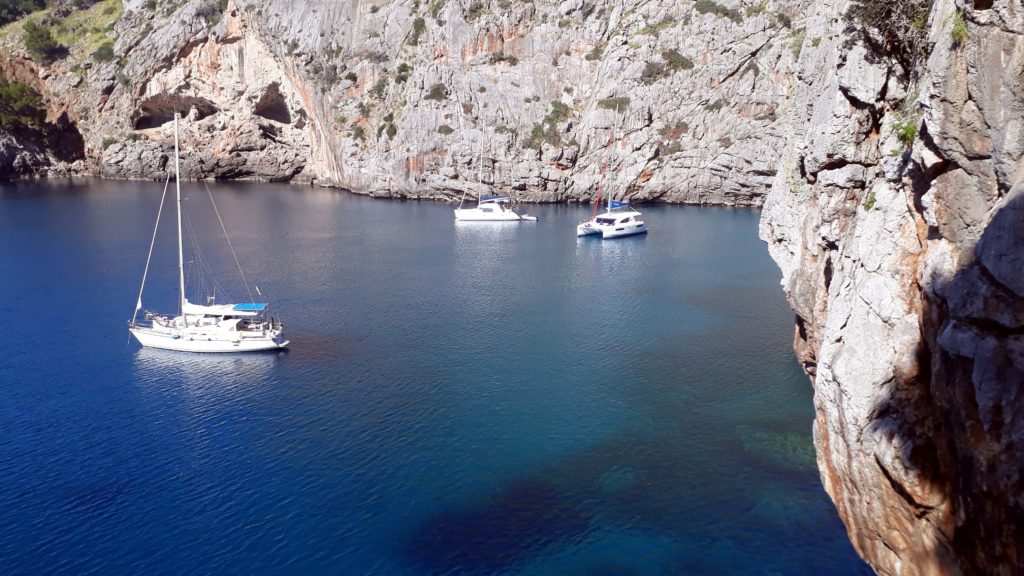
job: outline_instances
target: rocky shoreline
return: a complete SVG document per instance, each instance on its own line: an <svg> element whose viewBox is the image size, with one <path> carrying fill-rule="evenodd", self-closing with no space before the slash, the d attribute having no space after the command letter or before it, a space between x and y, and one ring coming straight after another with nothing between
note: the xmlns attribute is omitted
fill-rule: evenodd
<svg viewBox="0 0 1024 576"><path fill-rule="evenodd" d="M528 202L584 201L594 196L606 156L609 168L605 190L635 201L760 207L774 175L774 151L781 143L780 115L794 81L793 70L800 46L799 16L810 2L798 0L701 9L665 0L598 6L575 0L555 3L370 2L323 5L281 0L261 3L231 0L220 13L203 0L184 1L172 14L143 0L127 0L119 17L108 25L115 60L98 62L73 46L68 58L40 68L19 48L16 24L0 37L0 69L20 68L44 94L52 116L66 113L85 140L81 163L71 165L72 172L120 178L160 178L165 166L170 112L192 109L192 121L185 124L186 173L193 177L309 182L375 195L452 198L493 188Z"/></svg>

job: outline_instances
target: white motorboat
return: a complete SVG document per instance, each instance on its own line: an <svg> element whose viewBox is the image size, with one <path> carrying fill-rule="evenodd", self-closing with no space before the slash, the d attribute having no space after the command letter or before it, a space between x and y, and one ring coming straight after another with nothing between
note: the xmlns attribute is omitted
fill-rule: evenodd
<svg viewBox="0 0 1024 576"><path fill-rule="evenodd" d="M454 210L455 220L460 221L514 222L525 221L537 221L536 217L518 214L509 206L511 199L506 196L481 196L478 201L478 206L471 208L460 208Z"/></svg>
<svg viewBox="0 0 1024 576"><path fill-rule="evenodd" d="M135 310L129 325L129 330L142 346L188 352L211 352L215 353L260 351L285 348L289 343L284 337L282 324L275 319L266 317L267 304L253 302L250 294L250 302L237 304L216 304L213 296L207 298L208 305L193 304L187 299L185 291L184 256L182 240L182 217L178 141L178 113L174 118L175 140L175 178L177 209L179 307L177 315L167 315L146 311L143 320L138 319L142 306L142 297L170 179L166 181L148 254ZM238 262L212 195L207 187L210 200L236 263ZM239 265L239 272L248 292L248 285Z"/></svg>
<svg viewBox="0 0 1024 576"><path fill-rule="evenodd" d="M642 214L630 208L628 202L609 201L607 212L599 214L577 226L577 237L595 234L600 234L603 239L609 239L647 233L648 229L642 218Z"/></svg>

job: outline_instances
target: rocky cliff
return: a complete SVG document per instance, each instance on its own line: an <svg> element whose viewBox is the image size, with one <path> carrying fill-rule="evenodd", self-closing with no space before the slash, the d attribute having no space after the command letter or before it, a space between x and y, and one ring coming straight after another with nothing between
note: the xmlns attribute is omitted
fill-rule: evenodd
<svg viewBox="0 0 1024 576"><path fill-rule="evenodd" d="M848 16L853 3L835 0L820 2L809 17L807 41L800 59L782 160L763 213L761 232L784 275L783 284L797 315L795 348L815 387L815 439L822 478L862 556L882 574L1019 574L1024 560L1024 466L1024 232L1024 13L1019 2L1004 0L893 2L886 6L918 8L921 12L903 31L921 30L921 41L896 44L878 28ZM907 58L916 44L921 57Z"/></svg>
<svg viewBox="0 0 1024 576"><path fill-rule="evenodd" d="M809 0L708 1L632 0L622 2L471 0L357 0L344 2L187 0L176 3L146 0L104 0L88 11L108 15L108 22L92 23L84 39L74 36L69 57L46 66L35 66L21 47L21 22L0 32L6 64L35 69L54 116L66 113L84 137L86 159L75 171L121 178L159 178L167 163L169 121L174 110L192 111L185 125L186 169L191 177L244 178L314 182L377 195L456 197L492 186L528 201L584 200L594 194L607 156L609 187L618 197L671 202L760 205L773 177L781 133L779 119L793 81L792 66L804 35L801 17ZM98 60L93 51L105 41L113 42L110 57ZM59 30L74 29L65 22L36 15Z"/></svg>

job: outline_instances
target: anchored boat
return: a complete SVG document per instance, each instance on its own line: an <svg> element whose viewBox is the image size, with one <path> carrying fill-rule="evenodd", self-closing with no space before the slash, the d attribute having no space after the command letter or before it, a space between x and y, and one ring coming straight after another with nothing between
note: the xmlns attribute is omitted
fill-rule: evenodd
<svg viewBox="0 0 1024 576"><path fill-rule="evenodd" d="M535 221L536 217L518 214L510 207L511 199L506 196L483 196L479 198L477 207L463 209L461 207L454 210L456 221L485 221L494 222L517 221Z"/></svg>
<svg viewBox="0 0 1024 576"><path fill-rule="evenodd" d="M577 226L577 237L595 234L600 234L603 239L609 239L647 233L648 229L642 218L642 214L630 208L628 202L614 201L609 198L607 212L597 215Z"/></svg>
<svg viewBox="0 0 1024 576"><path fill-rule="evenodd" d="M215 304L215 296L207 297L207 305L194 304L187 299L185 289L184 255L182 239L182 214L180 180L178 122L179 115L175 113L174 119L175 141L175 181L177 216L179 308L176 315L162 314L146 311L142 320L137 319L142 308L142 298L158 229L169 186L170 176L166 180L151 241L135 310L129 325L129 330L142 346L188 352L210 352L215 353L261 351L284 348L290 343L284 337L282 324L274 318L266 318L267 304L253 302L250 292L250 303L228 304ZM237 266L238 260L208 186L207 192ZM239 264L239 271L249 293L248 285Z"/></svg>
<svg viewBox="0 0 1024 576"><path fill-rule="evenodd" d="M607 169L609 155L607 151L613 141L613 137L610 136L597 189L597 195L594 206L594 212L590 219L577 226L577 237L600 234L603 240L647 233L648 229L642 218L642 214L630 208L628 201L613 201L610 192L608 195L606 212L602 214L597 213Z"/></svg>
<svg viewBox="0 0 1024 576"><path fill-rule="evenodd" d="M482 195L478 197L477 206L472 208L463 208L465 201L465 191L458 207L454 211L455 220L466 222L506 222L537 221L536 217L528 215L519 215L511 206L512 201L509 196L491 195ZM482 169L483 161L483 151L480 155L478 180L482 183L483 179Z"/></svg>

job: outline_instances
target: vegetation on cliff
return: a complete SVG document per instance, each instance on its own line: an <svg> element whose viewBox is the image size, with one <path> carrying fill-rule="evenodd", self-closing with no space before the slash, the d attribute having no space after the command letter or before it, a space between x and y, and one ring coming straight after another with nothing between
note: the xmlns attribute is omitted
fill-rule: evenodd
<svg viewBox="0 0 1024 576"><path fill-rule="evenodd" d="M38 124L44 121L46 115L42 103L42 99L39 93L30 86L16 82L9 82L6 77L0 74L0 128L9 129Z"/></svg>
<svg viewBox="0 0 1024 576"><path fill-rule="evenodd" d="M23 29L24 34L23 41L25 48L36 61L43 63L51 63L67 54L67 48L55 40L49 28L34 21L30 20L25 22Z"/></svg>
<svg viewBox="0 0 1024 576"><path fill-rule="evenodd" d="M114 25L125 10L121 0L55 0L50 2L49 7L41 0L31 13L14 11L9 13L19 15L12 21L3 19L2 3L0 6L0 25L5 25L0 32L0 37L14 40L7 45L15 44L20 36L20 43L36 62L48 64L71 55L77 60L91 57L98 63L113 60Z"/></svg>
<svg viewBox="0 0 1024 576"><path fill-rule="evenodd" d="M46 4L45 0L0 0L0 26L16 20L27 14L44 8Z"/></svg>
<svg viewBox="0 0 1024 576"><path fill-rule="evenodd" d="M927 55L927 24L934 0L895 0L887 2L880 2L873 0L853 0L846 17L868 29L878 33L878 38L867 38L874 41L874 48L880 52L897 60L907 72L912 72L920 60Z"/></svg>

